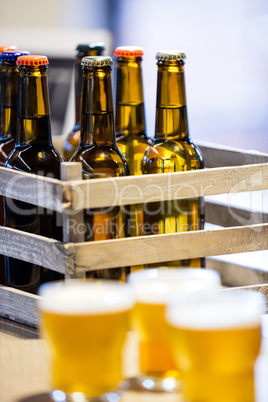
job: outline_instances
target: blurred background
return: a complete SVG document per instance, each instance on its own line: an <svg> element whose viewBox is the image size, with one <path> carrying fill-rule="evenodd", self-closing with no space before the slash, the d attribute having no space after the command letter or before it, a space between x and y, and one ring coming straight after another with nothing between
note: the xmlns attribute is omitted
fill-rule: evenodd
<svg viewBox="0 0 268 402"><path fill-rule="evenodd" d="M144 47L144 86L148 132L150 136L154 137L156 82L156 72L155 55L158 50L167 49L183 49L187 56L185 70L190 132L193 139L268 152L268 143L266 136L268 128L268 0L105 0L48 0L44 1L30 0L0 0L0 43L16 44L20 49L28 50L32 53L44 53L50 58L49 79L51 107L54 135L66 134L74 123L74 107L70 104L73 90L71 85L72 66L76 45L80 42L104 41L106 45L106 54L111 55L114 47L121 45L138 45Z"/></svg>
<svg viewBox="0 0 268 402"><path fill-rule="evenodd" d="M144 47L143 77L144 81L145 109L149 136L154 137L156 90L156 71L155 55L158 50L169 49L181 49L186 52L187 58L185 67L189 125L191 135L194 141L205 141L268 153L268 0L45 0L0 0L0 45L16 45L21 49L34 53L47 55L50 60L50 66L48 71L53 135L67 135L74 123L74 94L72 69L76 45L81 42L103 41L106 46L106 55L112 55L114 47L124 45L135 45ZM244 206L251 210L268 211L267 194L251 193L244 197L232 196L227 202L234 206ZM244 255L247 263L268 269L267 260L262 253L251 253L251 257ZM241 256L237 255L230 258L241 261Z"/></svg>

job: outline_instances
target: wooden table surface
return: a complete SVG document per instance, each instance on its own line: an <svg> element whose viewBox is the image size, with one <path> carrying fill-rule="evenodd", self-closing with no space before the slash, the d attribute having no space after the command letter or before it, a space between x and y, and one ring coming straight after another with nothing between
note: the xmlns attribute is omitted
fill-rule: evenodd
<svg viewBox="0 0 268 402"><path fill-rule="evenodd" d="M45 402L49 400L47 395L50 390L49 367L49 361L45 341L39 337L38 330L4 319L0 318L0 402ZM262 351L256 366L257 402L268 402L268 337L264 334L262 345ZM156 393L133 391L126 391L122 398L122 402L180 402L184 400L180 394ZM128 336L124 352L124 372L127 377L132 377L138 374L138 340L135 332L130 332Z"/></svg>

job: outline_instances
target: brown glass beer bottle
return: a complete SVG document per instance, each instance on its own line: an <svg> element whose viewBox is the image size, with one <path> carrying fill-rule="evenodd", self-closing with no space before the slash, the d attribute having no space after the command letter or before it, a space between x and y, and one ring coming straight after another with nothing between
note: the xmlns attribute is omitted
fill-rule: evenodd
<svg viewBox="0 0 268 402"><path fill-rule="evenodd" d="M129 168L126 160L119 150L116 144L114 125L113 104L111 74L112 59L110 57L98 56L90 56L82 59L83 81L82 111L81 130L81 139L78 149L70 161L82 161L82 166L84 179L114 177L129 175ZM124 207L114 206L116 207L110 207L85 211L85 240L87 241L112 239L124 237L128 234L126 212ZM94 271L93 277L104 278L124 280L126 273L126 268L115 268L111 269Z"/></svg>
<svg viewBox="0 0 268 402"><path fill-rule="evenodd" d="M153 174L184 171L201 169L204 167L203 158L200 151L190 138L188 128L184 70L184 60L186 57L184 52L176 51L165 51L157 53L156 57L158 66L157 87L156 117L155 136L155 145L147 150L143 160L143 170L144 174ZM145 227L146 234L157 234L181 232L203 229L204 221L204 210L203 199L194 196L194 189L193 192L193 198L185 200L179 200L160 202L148 203L144 205ZM191 260L175 261L166 265L198 267L203 266L204 262L203 259L193 259Z"/></svg>
<svg viewBox="0 0 268 402"><path fill-rule="evenodd" d="M143 49L139 47L129 46L116 47L114 51L116 78L116 116L115 120L116 138L118 147L127 160L130 170L130 175L142 175L142 160L146 150L152 143L151 139L147 136L143 90L142 71L142 67ZM130 236L140 236L144 234L143 229L143 210L142 205L130 205ZM139 266L137 267L132 267L131 271L143 268Z"/></svg>
<svg viewBox="0 0 268 402"><path fill-rule="evenodd" d="M10 51L0 53L1 71L1 87L0 110L0 165L4 166L8 155L15 146L15 142L17 127L17 109L18 87L18 71L16 61L19 56L30 54L26 51L22 52Z"/></svg>
<svg viewBox="0 0 268 402"><path fill-rule="evenodd" d="M68 135L63 145L63 156L66 161L69 161L72 156L77 149L80 141L81 117L82 93L82 77L81 62L83 57L90 56L94 56L103 55L104 49L105 51L104 43L100 42L93 42L86 44L79 44L76 49L77 53L75 60L74 66L75 80L75 124L72 130Z"/></svg>
<svg viewBox="0 0 268 402"><path fill-rule="evenodd" d="M0 166L4 166L4 165L9 154L14 147L17 127L17 108L18 86L18 72L16 64L16 61L19 56L29 54L29 52L19 52L15 51L3 51L0 55L0 67L1 71L0 80L0 88L1 86L0 95ZM5 266L4 257L0 255L0 283L5 285ZM4 210L3 197L0 195L0 225L4 225Z"/></svg>
<svg viewBox="0 0 268 402"><path fill-rule="evenodd" d="M15 147L7 159L5 166L9 168L59 179L61 158L53 146L51 138L50 112L48 95L47 74L48 60L46 56L32 55L30 56L20 56L16 61L19 71L18 118L17 134ZM30 204L5 198L5 226L52 238L62 241L62 227L61 220L58 214L48 209L41 209ZM30 292L36 293L40 284L52 280L60 279L64 276L53 271L18 259L6 257L6 281L8 285Z"/></svg>
<svg viewBox="0 0 268 402"><path fill-rule="evenodd" d="M129 165L131 175L142 175L142 160L147 147L153 143L147 135L146 130L145 114L142 75L142 60L143 52L142 48L130 46L117 47L114 51L116 76L116 110L115 125L117 145L127 160Z"/></svg>

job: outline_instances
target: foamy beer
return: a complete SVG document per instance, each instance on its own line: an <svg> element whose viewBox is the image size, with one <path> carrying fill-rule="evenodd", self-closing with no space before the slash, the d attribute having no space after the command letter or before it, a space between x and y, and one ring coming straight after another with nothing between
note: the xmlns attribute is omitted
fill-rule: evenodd
<svg viewBox="0 0 268 402"><path fill-rule="evenodd" d="M44 284L40 288L41 299L39 305L41 316L41 325L44 336L48 343L51 359L53 389L63 391L67 396L67 400L80 400L71 397L74 395L78 398L79 393L83 396L82 400L105 400L104 395L117 389L122 377L122 368L121 359L122 349L129 326L129 317L134 301L131 289L128 285L117 282L92 280L87 282L74 281ZM58 391L53 391L52 396L58 395Z"/></svg>
<svg viewBox="0 0 268 402"><path fill-rule="evenodd" d="M226 290L206 294L179 298L170 302L167 311L167 319L171 326L171 337L177 362L181 370L184 387L184 393L186 401L219 402L247 402L254 401L254 365L260 349L261 339L261 315L266 309L266 304L263 295L252 291L243 291Z"/></svg>
<svg viewBox="0 0 268 402"><path fill-rule="evenodd" d="M139 335L140 343L140 368L142 375L139 379L139 383L144 387L150 389L172 391L176 388L177 384L175 380L178 374L177 367L170 345L169 338L169 329L165 317L167 302L172 295L179 293L199 291L214 288L220 286L220 278L217 272L206 269L183 269L154 269L136 272L129 276L129 282L133 289L136 303L133 313L133 324Z"/></svg>

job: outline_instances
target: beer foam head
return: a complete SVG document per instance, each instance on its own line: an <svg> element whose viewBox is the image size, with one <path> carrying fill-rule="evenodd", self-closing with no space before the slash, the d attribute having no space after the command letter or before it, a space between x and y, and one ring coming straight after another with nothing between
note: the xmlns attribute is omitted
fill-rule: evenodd
<svg viewBox="0 0 268 402"><path fill-rule="evenodd" d="M184 328L195 330L214 330L249 327L259 325L261 321L261 314L265 313L266 309L266 302L264 296L257 292L252 291L226 290L220 290L196 294L191 297L188 295L184 297L178 297L174 298L169 302L166 315L167 320L173 327Z"/></svg>
<svg viewBox="0 0 268 402"><path fill-rule="evenodd" d="M58 314L103 314L112 313L129 310L134 306L134 299L132 291L129 285L113 281L95 280L83 282L78 280L71 280L66 282L50 283L45 284L40 287L39 292L40 297L39 306L40 310Z"/></svg>
<svg viewBox="0 0 268 402"><path fill-rule="evenodd" d="M144 271L139 271L134 273L129 276L129 282L133 289L136 301L146 303L161 304L166 303L171 296L178 294L204 290L218 287L220 284L220 276L216 271L205 269L193 269L189 268L183 269L182 268L174 269L163 268L161 269L152 269Z"/></svg>

